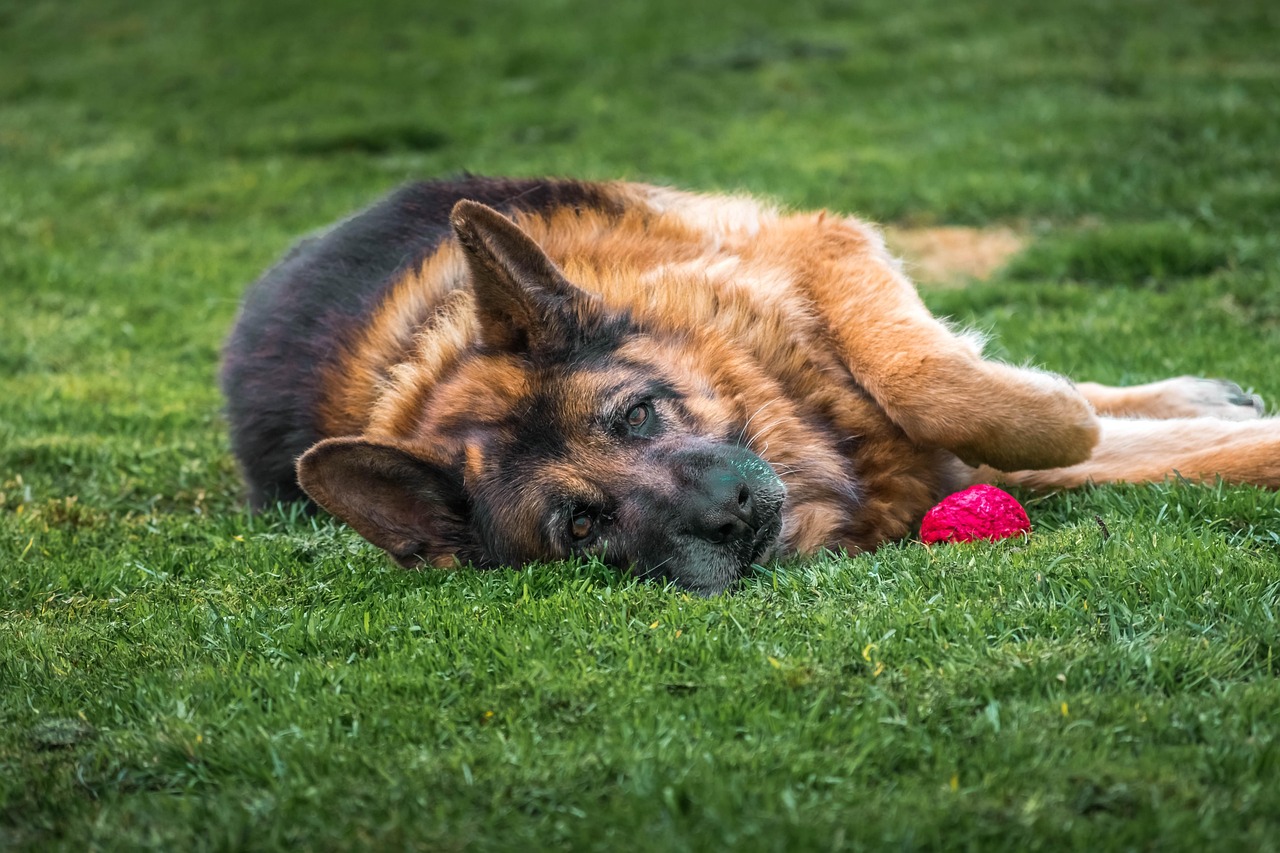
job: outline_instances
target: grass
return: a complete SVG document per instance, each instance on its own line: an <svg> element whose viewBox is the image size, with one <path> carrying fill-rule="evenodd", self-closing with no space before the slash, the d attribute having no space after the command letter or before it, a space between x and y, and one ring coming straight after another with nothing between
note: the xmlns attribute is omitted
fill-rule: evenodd
<svg viewBox="0 0 1280 853"><path fill-rule="evenodd" d="M925 294L934 309L997 333L1001 355L1100 381L1137 382L1180 373L1227 374L1271 399L1280 398L1280 185L1274 170L1280 12L1271 2L896 2L390 3L360 14L347 4L99 2L0 5L0 848L162 848L1007 848L1277 849L1280 836L1280 499L1262 490L1172 484L1025 497L1036 531L1028 542L929 549L907 542L868 556L787 565L752 579L734 597L700 600L581 564L488 573L399 572L346 529L283 509L252 518L244 511L212 377L242 287L300 234L334 219L408 177L458 172L629 177L707 189L742 189L906 225L1009 224L1035 239L998 282Z"/></svg>

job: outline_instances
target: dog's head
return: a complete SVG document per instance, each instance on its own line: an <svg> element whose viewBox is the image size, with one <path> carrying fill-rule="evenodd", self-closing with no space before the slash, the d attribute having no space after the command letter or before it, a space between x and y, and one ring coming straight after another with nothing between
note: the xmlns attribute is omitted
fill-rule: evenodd
<svg viewBox="0 0 1280 853"><path fill-rule="evenodd" d="M468 562L485 567L593 555L606 563L708 594L726 589L754 565L773 556L780 540L785 487L771 466L745 446L748 425L714 376L717 368L682 336L639 327L626 313L609 310L596 295L571 283L534 241L503 215L474 202L459 202L451 221L470 273L478 338L436 383L414 418L413 435L386 440L363 436L328 439L312 447L298 462L299 483L315 501L404 564Z"/></svg>

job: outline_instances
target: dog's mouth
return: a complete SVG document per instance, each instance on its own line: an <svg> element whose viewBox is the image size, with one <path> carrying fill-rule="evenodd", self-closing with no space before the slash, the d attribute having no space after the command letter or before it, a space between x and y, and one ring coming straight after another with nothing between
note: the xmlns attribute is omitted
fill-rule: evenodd
<svg viewBox="0 0 1280 853"><path fill-rule="evenodd" d="M749 570L753 566L764 565L777 557L781 540L782 520L782 509L778 507L772 511L768 517L763 520L752 541L749 557L746 562L745 570Z"/></svg>

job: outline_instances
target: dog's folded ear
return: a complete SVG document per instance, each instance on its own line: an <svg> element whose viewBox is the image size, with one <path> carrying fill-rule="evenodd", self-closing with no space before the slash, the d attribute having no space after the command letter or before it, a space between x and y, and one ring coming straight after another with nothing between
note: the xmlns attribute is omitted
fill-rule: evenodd
<svg viewBox="0 0 1280 853"><path fill-rule="evenodd" d="M358 437L329 438L311 447L297 462L298 483L316 503L387 552L403 566L412 567L425 563L439 564L453 558L465 561L475 557L468 521L469 513L460 473L421 458L400 447L374 442Z"/></svg>
<svg viewBox="0 0 1280 853"><path fill-rule="evenodd" d="M465 256L471 276L482 344L493 349L520 352L553 351L572 346L582 335L583 320L595 310L598 298L570 283L543 250L511 220L497 211L478 202L463 200L454 205L451 215L451 225Z"/></svg>

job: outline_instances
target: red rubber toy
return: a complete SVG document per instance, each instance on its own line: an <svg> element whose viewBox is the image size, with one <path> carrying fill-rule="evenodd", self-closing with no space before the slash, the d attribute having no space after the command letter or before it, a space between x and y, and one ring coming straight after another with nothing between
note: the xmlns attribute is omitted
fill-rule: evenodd
<svg viewBox="0 0 1280 853"><path fill-rule="evenodd" d="M1025 510L1013 496L994 486L979 484L949 496L928 511L922 520L920 536L925 544L982 540L996 540L1030 534L1031 526Z"/></svg>

